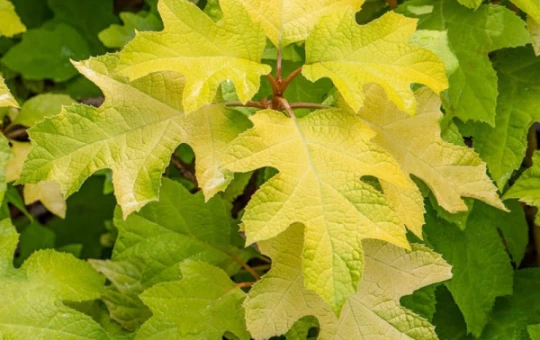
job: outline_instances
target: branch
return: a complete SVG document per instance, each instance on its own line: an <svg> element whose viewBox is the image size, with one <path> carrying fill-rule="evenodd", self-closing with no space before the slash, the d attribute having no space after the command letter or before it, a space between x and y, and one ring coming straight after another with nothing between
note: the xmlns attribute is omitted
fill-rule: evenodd
<svg viewBox="0 0 540 340"><path fill-rule="evenodd" d="M397 0L387 0L387 2L391 10L393 10L397 8L398 4Z"/></svg>
<svg viewBox="0 0 540 340"><path fill-rule="evenodd" d="M172 163L179 171L185 178L193 182L196 187L198 188L198 182L195 175L192 171L192 170L187 167L181 160L174 155L170 158Z"/></svg>
<svg viewBox="0 0 540 340"><path fill-rule="evenodd" d="M261 279L260 275L251 267L248 264L238 257L232 254L228 253L227 253L233 260L239 264L257 280L257 281Z"/></svg>
<svg viewBox="0 0 540 340"><path fill-rule="evenodd" d="M311 109L325 109L334 108L331 106L321 104L311 103L299 102L295 102L297 103L291 103L289 104L292 109L304 108Z"/></svg>
<svg viewBox="0 0 540 340"><path fill-rule="evenodd" d="M291 107L286 99L282 97L277 97L278 101L282 104L284 108L287 112L291 118L296 118L293 111Z"/></svg>
<svg viewBox="0 0 540 340"><path fill-rule="evenodd" d="M269 107L265 104L267 103L259 102L249 101L244 104L240 102L231 102L225 103L225 106L228 107L249 107L260 108L265 109Z"/></svg>
<svg viewBox="0 0 540 340"><path fill-rule="evenodd" d="M281 92L284 93L291 81L302 72L302 67L299 67L289 74L285 80L283 82L281 86Z"/></svg>

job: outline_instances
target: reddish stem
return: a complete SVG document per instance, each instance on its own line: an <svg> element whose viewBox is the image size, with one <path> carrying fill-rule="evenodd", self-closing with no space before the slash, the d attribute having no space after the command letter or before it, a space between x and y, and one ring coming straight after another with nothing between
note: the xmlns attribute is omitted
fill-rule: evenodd
<svg viewBox="0 0 540 340"><path fill-rule="evenodd" d="M292 80L298 76L302 71L302 67L296 68L293 72L288 75L286 79L282 82L281 87L281 93L283 94Z"/></svg>

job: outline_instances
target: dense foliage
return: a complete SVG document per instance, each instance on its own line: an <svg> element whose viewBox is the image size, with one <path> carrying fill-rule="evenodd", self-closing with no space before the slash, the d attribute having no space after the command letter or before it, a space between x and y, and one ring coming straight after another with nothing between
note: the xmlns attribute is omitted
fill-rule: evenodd
<svg viewBox="0 0 540 340"><path fill-rule="evenodd" d="M540 1L536 0L279 0L0 0L0 202L0 339L540 339L540 216L540 161L535 123L540 117Z"/></svg>

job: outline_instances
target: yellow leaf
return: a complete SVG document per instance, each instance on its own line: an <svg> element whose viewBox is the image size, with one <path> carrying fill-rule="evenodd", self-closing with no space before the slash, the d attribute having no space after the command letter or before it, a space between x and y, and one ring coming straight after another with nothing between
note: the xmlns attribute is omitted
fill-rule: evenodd
<svg viewBox="0 0 540 340"><path fill-rule="evenodd" d="M438 121L442 116L440 109L441 102L439 97L427 88L423 88L415 93L416 100L419 104L416 114L413 118L397 108L395 104L386 97L384 90L379 86L373 85L366 88L366 100L365 105L358 113L359 117L378 133L373 141L392 154L404 171L417 177L428 185L443 208L452 213L466 211L467 207L461 197L470 197L478 199L500 209L506 210L497 193L497 189L486 173L486 165L472 149L462 146L455 145L442 140ZM418 231L420 224L410 229Z"/></svg>
<svg viewBox="0 0 540 340"><path fill-rule="evenodd" d="M0 107L9 107L7 106L15 107L19 107L18 103L17 102L12 96L9 90L5 84L4 80L1 75L0 78Z"/></svg>
<svg viewBox="0 0 540 340"><path fill-rule="evenodd" d="M346 101L356 113L363 104L366 97L363 91L364 84L376 83L382 86L392 101L401 109L412 115L416 112L416 103L414 95L410 87L412 83L425 84L438 93L448 87L444 64L436 55L426 49L408 44L408 40L415 30L417 21L389 11L382 17L362 26L356 24L353 10L345 11L337 11L321 19L306 41L306 64L303 68L303 73L311 82L327 76L331 79Z"/></svg>
<svg viewBox="0 0 540 340"><path fill-rule="evenodd" d="M17 34L24 32L26 28L22 23L20 19L16 13L13 4L8 0L0 0L0 37L3 36L11 37Z"/></svg>
<svg viewBox="0 0 540 340"><path fill-rule="evenodd" d="M186 84L183 93L183 101L185 112L190 113L213 101L218 86L225 80L230 80L234 83L239 99L244 103L253 97L259 89L261 75L269 74L271 67L260 63L265 45L265 35L260 25L254 24L242 5L236 0L221 0L220 5L223 12L223 19L216 23L189 0L161 0L158 6L165 28L162 32L141 32L121 51L121 73L133 80L157 71L174 71L186 76Z"/></svg>
<svg viewBox="0 0 540 340"><path fill-rule="evenodd" d="M410 188L412 184L389 154L369 140L375 135L354 114L338 109L315 111L302 118L289 118L279 112L270 110L260 111L250 118L255 126L242 134L230 144L224 163L226 168L235 172L245 172L264 167L275 167L280 172L263 185L250 200L242 220L248 244L274 237L285 230L293 223L302 223L307 227L304 251L304 271L307 287L316 291L338 311L349 296L354 293L362 273L363 258L361 240L365 238L381 239L408 248L404 227L383 195L372 186L360 180L361 176L374 176L399 186Z"/></svg>
<svg viewBox="0 0 540 340"><path fill-rule="evenodd" d="M365 0L312 0L308 1L302 0L238 0L246 9L247 12L252 16L253 20L261 25L266 33L267 37L273 42L275 46L285 46L291 43L304 40L307 38L310 32L322 16L332 12L346 8L350 8L355 12L359 11Z"/></svg>
<svg viewBox="0 0 540 340"><path fill-rule="evenodd" d="M301 225L294 225L274 239L260 242L259 246L262 252L272 258L272 269L251 289L245 302L247 328L255 339L266 339L284 334L299 319L310 314L317 318L320 326L319 339L323 340L330 339L405 339L428 340L437 339L433 326L426 320L400 305L400 298L428 285L449 279L451 275L450 266L436 253L424 246L416 244L412 244L412 251L405 250L382 241L368 240L363 241L365 253L365 270L364 275L358 286L358 292L349 298L338 317L333 312L331 308L314 292L304 287L302 272L302 260L303 234Z"/></svg>

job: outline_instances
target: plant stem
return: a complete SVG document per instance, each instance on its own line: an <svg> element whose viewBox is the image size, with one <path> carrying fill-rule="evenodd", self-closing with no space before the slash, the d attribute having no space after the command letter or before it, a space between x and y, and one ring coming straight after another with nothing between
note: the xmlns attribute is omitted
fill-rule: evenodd
<svg viewBox="0 0 540 340"><path fill-rule="evenodd" d="M312 109L326 109L331 108L333 107L321 104L311 103L302 102L298 102L296 103L290 103L289 106L293 109L303 108Z"/></svg>
<svg viewBox="0 0 540 340"><path fill-rule="evenodd" d="M232 254L228 253L228 254L233 260L239 264L257 280L257 281L261 279L260 275L251 267L248 264L238 257Z"/></svg>
<svg viewBox="0 0 540 340"><path fill-rule="evenodd" d="M245 288L253 286L256 283L254 282L240 282L235 285L235 288Z"/></svg>
<svg viewBox="0 0 540 340"><path fill-rule="evenodd" d="M291 81L301 73L302 69L302 67L299 67L289 74L285 80L283 82L281 86L281 92L284 93Z"/></svg>
<svg viewBox="0 0 540 340"><path fill-rule="evenodd" d="M245 104L244 104L240 102L229 102L224 105L227 107L251 107L265 109L269 107L264 103L260 102L249 101Z"/></svg>
<svg viewBox="0 0 540 340"><path fill-rule="evenodd" d="M387 2L391 10L394 10L398 5L397 0L387 0Z"/></svg>
<svg viewBox="0 0 540 340"><path fill-rule="evenodd" d="M190 180L198 189L198 182L196 177L192 170L188 168L188 166L182 162L179 158L174 155L170 158L172 163L186 179Z"/></svg>
<svg viewBox="0 0 540 340"><path fill-rule="evenodd" d="M291 107L286 99L282 97L278 97L278 99L291 118L295 118L294 112L293 111Z"/></svg>

